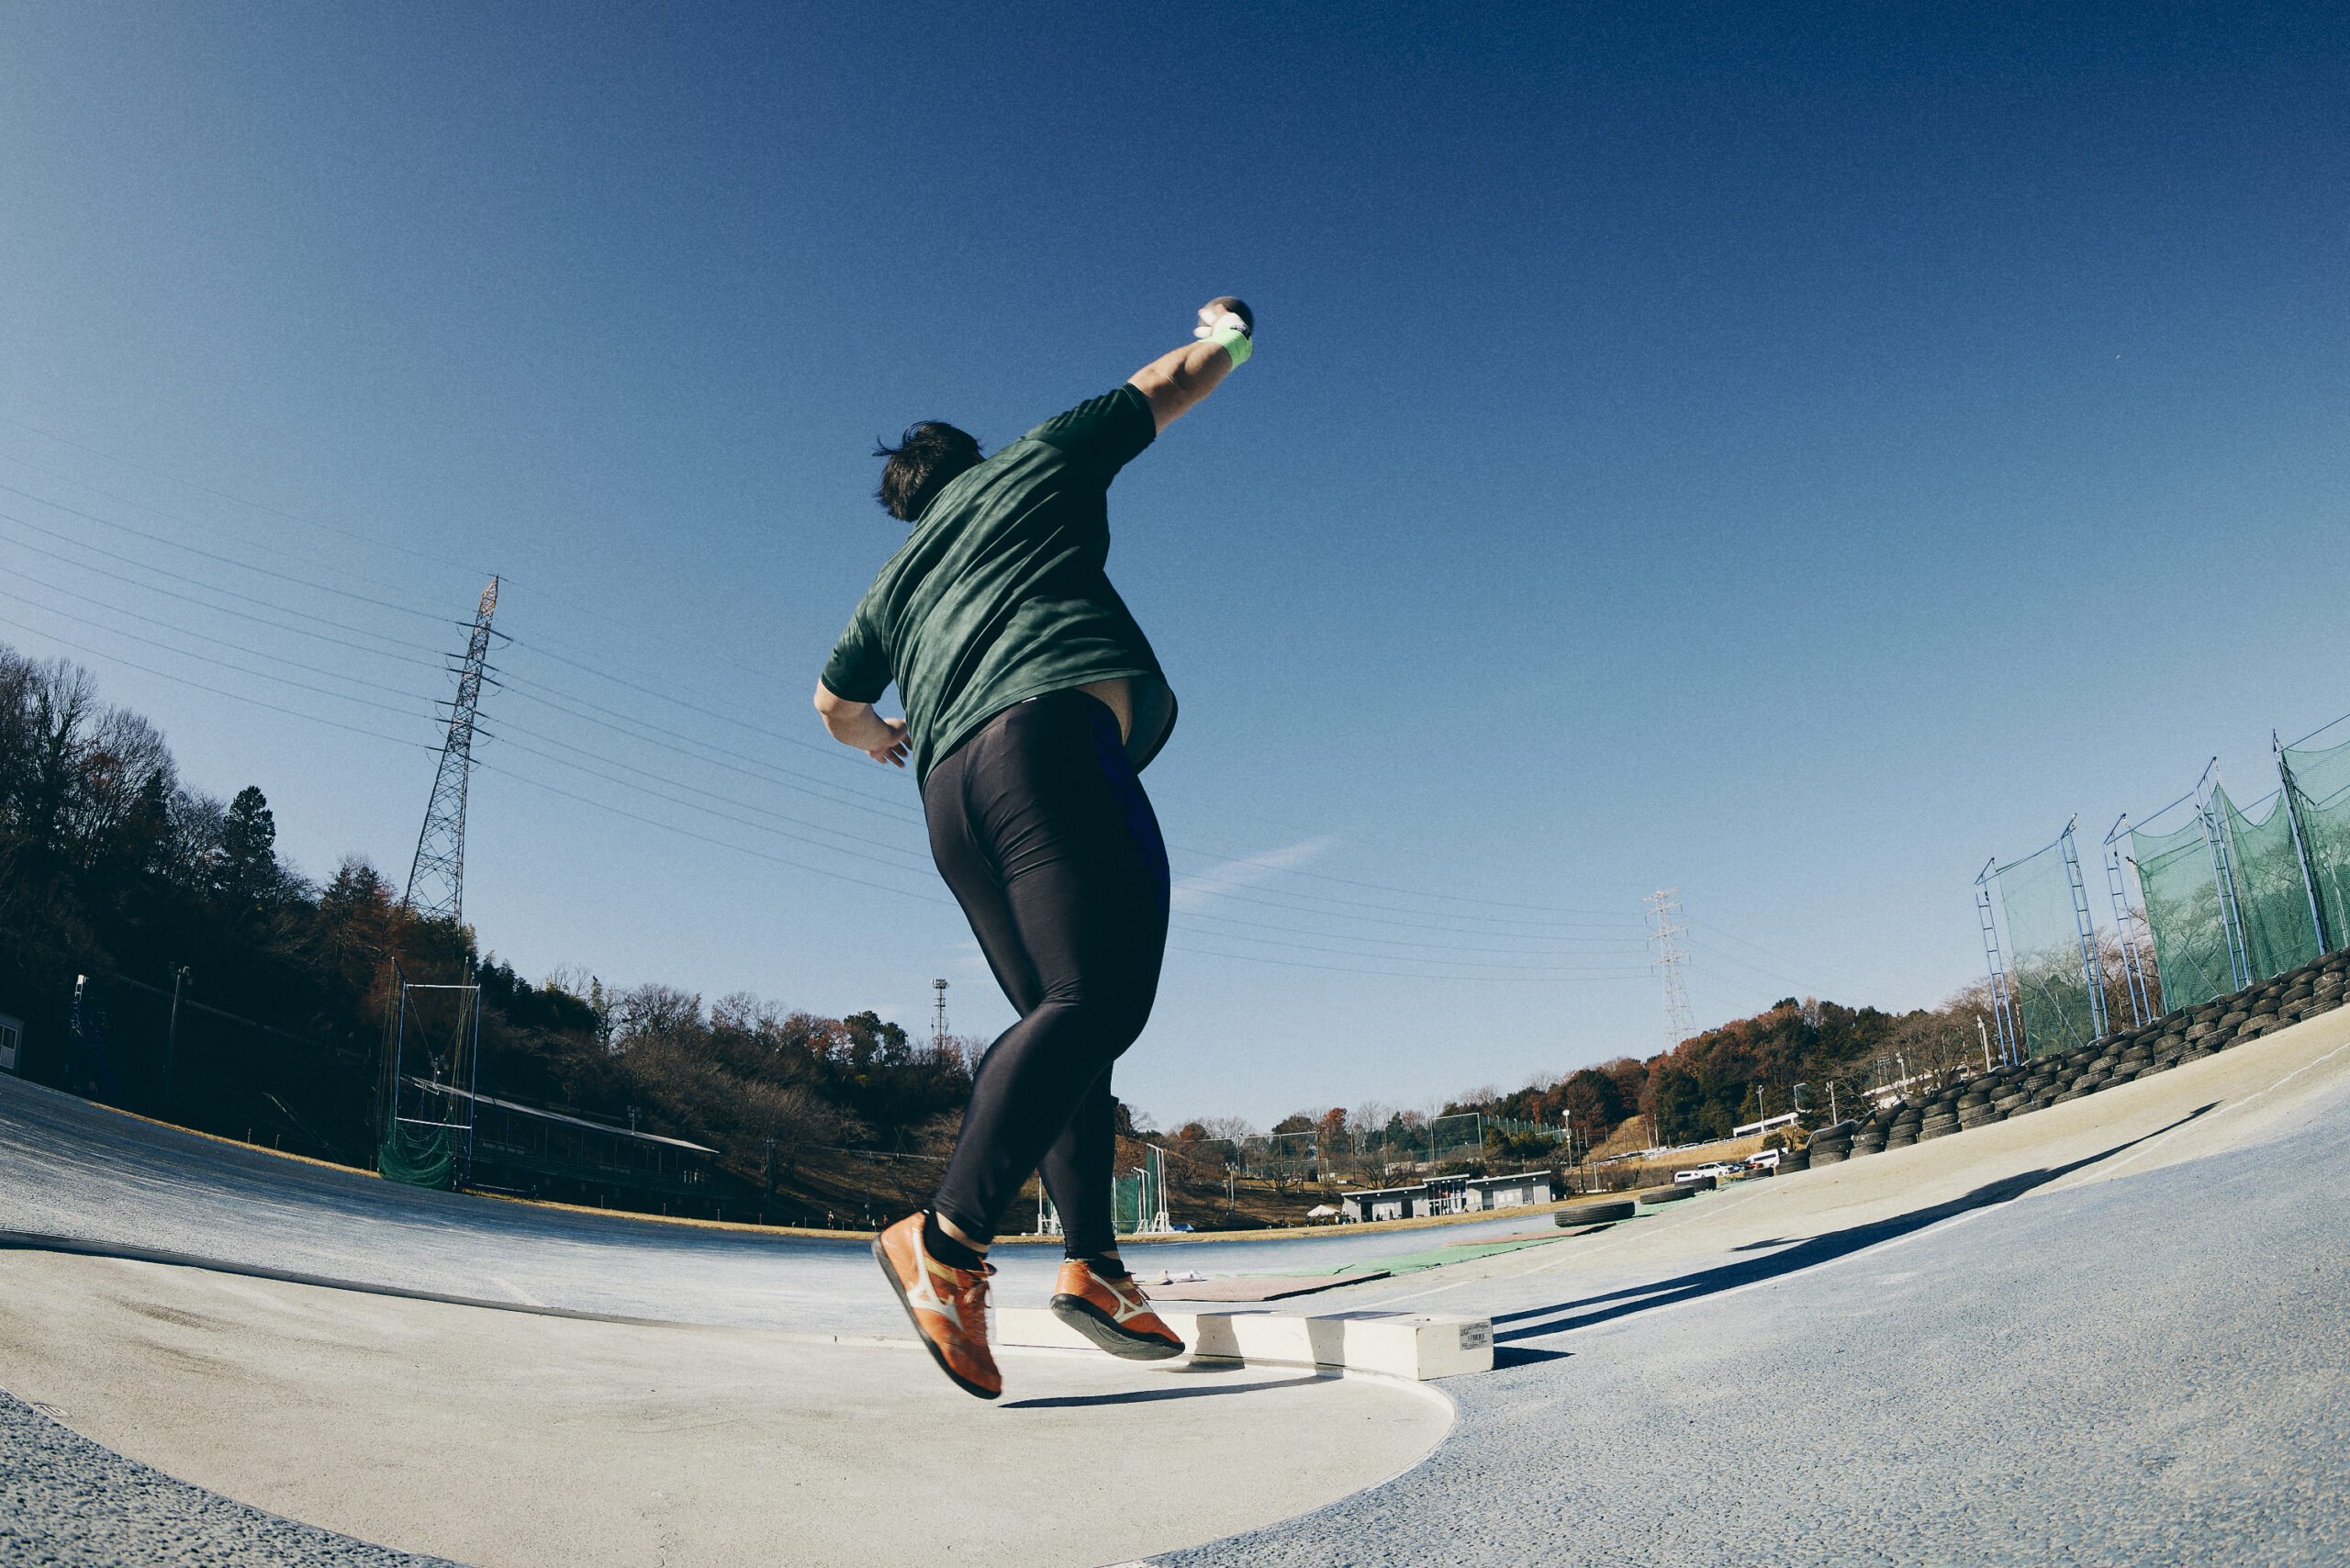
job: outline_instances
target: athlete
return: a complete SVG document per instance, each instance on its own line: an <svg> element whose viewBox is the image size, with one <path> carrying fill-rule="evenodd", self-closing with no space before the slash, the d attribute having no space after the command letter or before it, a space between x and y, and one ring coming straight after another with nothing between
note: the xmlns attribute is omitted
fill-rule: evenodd
<svg viewBox="0 0 2350 1568"><path fill-rule="evenodd" d="M1150 1309L1118 1257L1109 1204L1113 1156L1113 1064L1139 1036L1154 1002L1168 928L1169 868L1155 815L1137 778L1172 730L1177 703L1150 645L1107 578L1107 488L1118 472L1252 353L1253 313L1226 296L1201 308L1193 342L1159 357L1110 393L1069 409L984 459L971 435L936 420L912 425L887 456L878 499L912 531L865 596L821 676L814 701L831 735L886 764L914 766L934 859L1019 1019L982 1057L950 1164L930 1206L883 1230L873 1251L934 1360L966 1392L991 1400L1002 1386L987 1338L988 1248L1029 1172L1038 1171L1064 1223L1066 1251L1051 1310L1112 1354L1142 1361L1180 1355L1182 1343ZM871 705L894 682L906 717L884 719Z"/></svg>

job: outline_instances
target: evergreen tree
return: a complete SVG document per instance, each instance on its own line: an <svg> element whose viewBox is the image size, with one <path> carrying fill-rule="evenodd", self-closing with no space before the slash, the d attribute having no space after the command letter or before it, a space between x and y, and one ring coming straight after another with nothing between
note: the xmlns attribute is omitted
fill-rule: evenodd
<svg viewBox="0 0 2350 1568"><path fill-rule="evenodd" d="M276 890L280 878L274 848L275 834L274 816L260 788L249 784L232 799L222 823L217 887L223 898L249 906L264 902Z"/></svg>

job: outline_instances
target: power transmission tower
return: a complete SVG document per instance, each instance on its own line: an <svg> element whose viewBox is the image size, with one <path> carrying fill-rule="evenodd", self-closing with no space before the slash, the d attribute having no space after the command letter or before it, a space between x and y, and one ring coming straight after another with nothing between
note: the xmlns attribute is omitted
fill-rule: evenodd
<svg viewBox="0 0 2350 1568"><path fill-rule="evenodd" d="M1656 964L1662 976L1664 1048L1668 1053L1696 1032L1682 969L1687 958L1677 941L1688 929L1672 918L1682 908L1674 897L1679 887L1652 893L1644 900L1654 925L1649 938L1658 946Z"/></svg>
<svg viewBox="0 0 2350 1568"><path fill-rule="evenodd" d="M946 993L949 983L944 979L934 979L933 984L934 992L934 1054L943 1054L946 1041Z"/></svg>
<svg viewBox="0 0 2350 1568"><path fill-rule="evenodd" d="M488 675L487 661L500 579L493 576L484 590L472 623L467 651L457 669L458 693L450 702L450 725L402 902L420 915L461 924L467 783L480 690Z"/></svg>

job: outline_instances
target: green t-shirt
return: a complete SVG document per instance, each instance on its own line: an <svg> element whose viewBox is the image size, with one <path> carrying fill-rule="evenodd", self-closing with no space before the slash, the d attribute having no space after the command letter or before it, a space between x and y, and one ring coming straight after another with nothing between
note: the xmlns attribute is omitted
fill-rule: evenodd
<svg viewBox="0 0 2350 1568"><path fill-rule="evenodd" d="M1107 487L1122 467L1156 439L1148 399L1129 383L1050 420L946 485L923 510L904 545L882 566L822 671L823 686L845 700L874 702L894 680L906 710L917 781L997 713L1029 698L1115 677L1130 678L1136 703L1127 752L1138 770L1156 755L1174 724L1177 706L1151 647L1107 577Z"/></svg>

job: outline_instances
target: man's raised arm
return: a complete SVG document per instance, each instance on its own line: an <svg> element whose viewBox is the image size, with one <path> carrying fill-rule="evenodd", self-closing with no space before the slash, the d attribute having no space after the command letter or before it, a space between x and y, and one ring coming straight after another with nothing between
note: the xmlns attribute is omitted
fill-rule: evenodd
<svg viewBox="0 0 2350 1568"><path fill-rule="evenodd" d="M1131 375L1128 382L1143 393L1149 402L1159 433L1208 396L1230 371L1248 359L1252 350L1253 315L1244 302L1233 297L1221 297L1201 308L1193 343L1169 353Z"/></svg>

